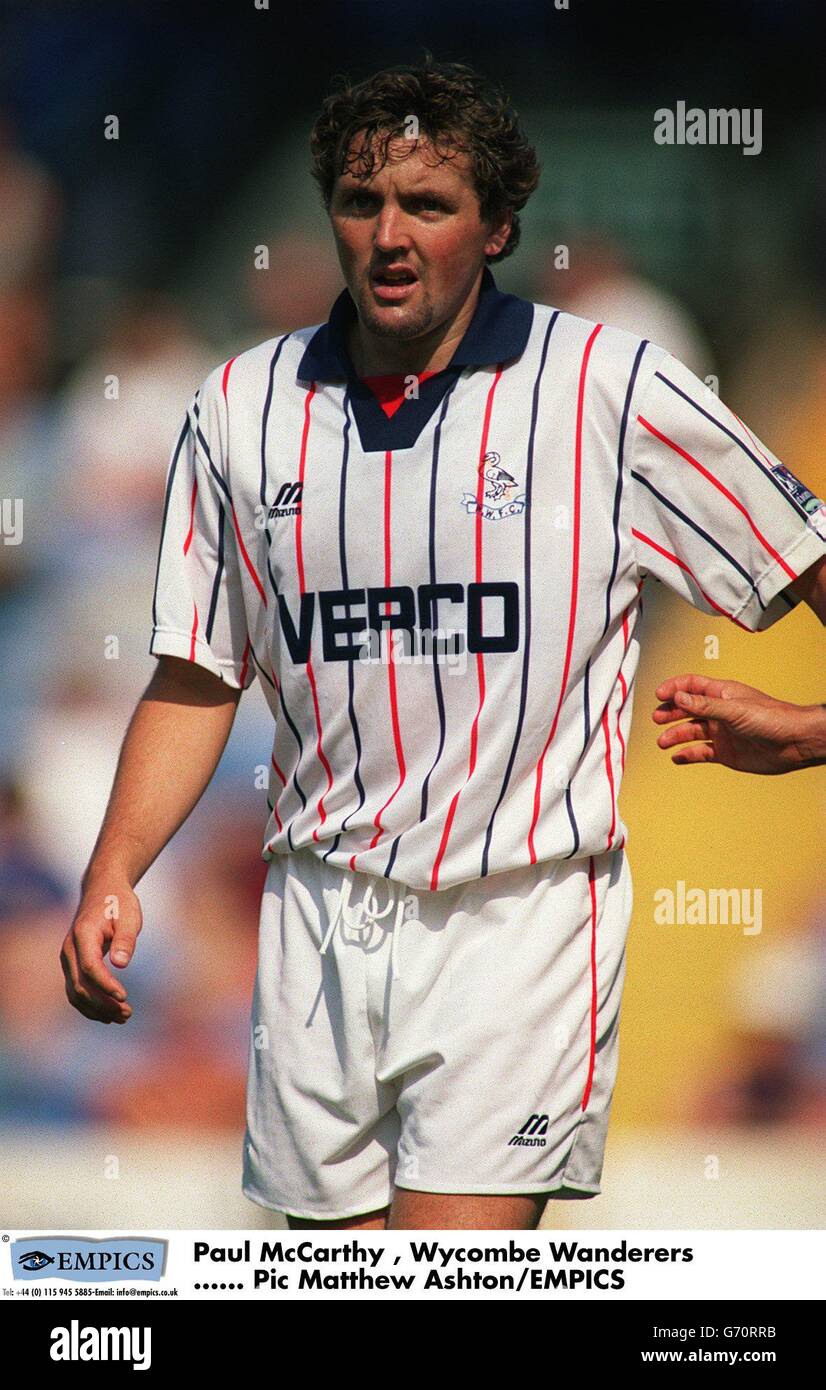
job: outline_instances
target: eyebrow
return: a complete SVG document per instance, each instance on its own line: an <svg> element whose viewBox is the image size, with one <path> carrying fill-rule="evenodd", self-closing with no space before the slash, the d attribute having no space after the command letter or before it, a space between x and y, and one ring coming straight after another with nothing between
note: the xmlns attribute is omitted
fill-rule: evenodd
<svg viewBox="0 0 826 1390"><path fill-rule="evenodd" d="M399 197L420 197L425 196L442 201L450 200L453 195L450 191L440 189L425 183L400 190ZM377 191L368 181L358 179L351 175L341 175L339 181L339 188L344 192L359 191L370 193Z"/></svg>

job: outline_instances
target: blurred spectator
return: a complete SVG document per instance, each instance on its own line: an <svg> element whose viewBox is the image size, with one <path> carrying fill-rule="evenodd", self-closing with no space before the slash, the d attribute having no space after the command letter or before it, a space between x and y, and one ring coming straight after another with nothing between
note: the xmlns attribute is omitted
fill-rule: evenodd
<svg viewBox="0 0 826 1390"><path fill-rule="evenodd" d="M823 918L809 930L746 952L731 982L730 1011L732 1026L730 1062L722 1079L697 1099L695 1117L699 1122L758 1127L777 1124L821 1126L826 1118L826 904Z"/></svg>
<svg viewBox="0 0 826 1390"><path fill-rule="evenodd" d="M670 351L701 379L713 369L711 351L690 311L674 297L633 270L624 252L616 243L590 232L570 236L570 263L567 269L557 269L549 258L540 279L538 299L590 320L600 321L639 335Z"/></svg>
<svg viewBox="0 0 826 1390"><path fill-rule="evenodd" d="M117 543L120 557L148 533L154 545L162 506L166 462L194 391L215 364L213 354L191 330L179 306L169 297L146 294L134 297L123 309L95 354L72 377L66 387L61 452L66 463L59 500L62 517L70 519L71 553L78 565L85 567L88 555L78 552L85 540L101 541L110 559L112 542Z"/></svg>
<svg viewBox="0 0 826 1390"><path fill-rule="evenodd" d="M251 269L247 278L247 297L252 315L267 337L326 321L333 302L343 287L343 279L334 251L331 236L322 240L294 231L272 239L269 244L269 269Z"/></svg>
<svg viewBox="0 0 826 1390"><path fill-rule="evenodd" d="M0 204L3 214L0 224L0 290L35 283L53 264L58 237L62 200L56 183L45 169L33 158L14 147L10 124L0 114Z"/></svg>
<svg viewBox="0 0 826 1390"><path fill-rule="evenodd" d="M12 781L5 780L0 783L0 930L14 917L65 906L67 901L66 885L33 842L20 786Z"/></svg>

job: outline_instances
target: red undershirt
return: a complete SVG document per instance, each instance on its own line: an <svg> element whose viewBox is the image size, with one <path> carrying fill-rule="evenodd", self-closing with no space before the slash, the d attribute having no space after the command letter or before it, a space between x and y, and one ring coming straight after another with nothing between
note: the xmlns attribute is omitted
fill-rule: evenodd
<svg viewBox="0 0 826 1390"><path fill-rule="evenodd" d="M437 373L433 371L425 371L420 373L401 373L367 376L361 378L374 394L386 416L390 419L405 401L405 387L411 376L415 376L420 384Z"/></svg>

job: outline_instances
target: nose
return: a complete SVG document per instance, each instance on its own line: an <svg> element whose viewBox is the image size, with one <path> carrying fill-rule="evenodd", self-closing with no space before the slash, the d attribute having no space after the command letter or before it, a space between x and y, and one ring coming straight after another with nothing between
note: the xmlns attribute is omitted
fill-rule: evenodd
<svg viewBox="0 0 826 1390"><path fill-rule="evenodd" d="M374 234L374 242L376 249L387 255L395 251L407 249L411 243L406 227L406 218L404 212L396 206L385 205L377 217Z"/></svg>

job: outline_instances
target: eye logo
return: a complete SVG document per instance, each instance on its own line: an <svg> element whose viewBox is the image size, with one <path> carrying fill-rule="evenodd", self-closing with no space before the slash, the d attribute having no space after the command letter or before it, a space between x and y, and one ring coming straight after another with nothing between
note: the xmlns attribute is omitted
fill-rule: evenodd
<svg viewBox="0 0 826 1390"><path fill-rule="evenodd" d="M26 1272L35 1272L40 1270L46 1266L54 1263L54 1258L39 1250L33 1250L20 1257L19 1264Z"/></svg>
<svg viewBox="0 0 826 1390"><path fill-rule="evenodd" d="M166 1261L166 1243L158 1240L149 1240L141 1236L123 1236L98 1239L69 1235L50 1236L39 1232L12 1242L11 1257L13 1277L17 1281L47 1281L57 1278L87 1283L131 1280L158 1281L163 1277Z"/></svg>

